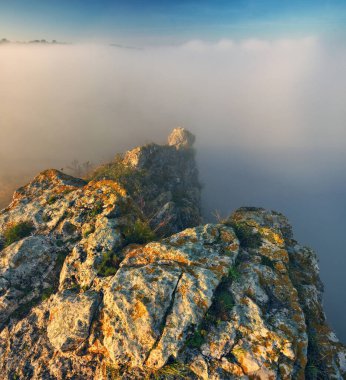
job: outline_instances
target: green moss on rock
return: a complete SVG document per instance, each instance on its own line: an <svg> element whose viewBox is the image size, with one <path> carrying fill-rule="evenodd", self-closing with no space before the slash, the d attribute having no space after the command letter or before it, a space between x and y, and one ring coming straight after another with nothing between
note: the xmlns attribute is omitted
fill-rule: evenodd
<svg viewBox="0 0 346 380"><path fill-rule="evenodd" d="M3 245L8 246L15 242L20 240L30 235L35 229L33 223L29 221L24 221L8 226L4 232L4 239L5 241Z"/></svg>
<svg viewBox="0 0 346 380"><path fill-rule="evenodd" d="M155 240L156 237L154 232L150 227L148 223L139 219L137 219L133 224L126 226L123 232L125 239L125 240L127 244L131 244L135 243L138 244L144 244L149 242Z"/></svg>
<svg viewBox="0 0 346 380"><path fill-rule="evenodd" d="M231 226L234 230L239 240L241 246L245 248L250 248L255 249L260 247L262 242L260 233L256 232L255 232L253 227L249 226L245 223L239 222L230 222L232 223L227 223L225 224Z"/></svg>

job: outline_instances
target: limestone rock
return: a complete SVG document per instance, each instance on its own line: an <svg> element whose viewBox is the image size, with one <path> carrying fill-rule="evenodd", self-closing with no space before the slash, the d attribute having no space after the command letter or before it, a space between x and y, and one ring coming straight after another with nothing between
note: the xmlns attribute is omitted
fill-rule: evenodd
<svg viewBox="0 0 346 380"><path fill-rule="evenodd" d="M54 296L50 309L50 315L49 322L47 326L47 335L52 345L57 349L64 352L76 349L89 337L89 332L91 323L98 305L99 295L95 292L87 292L80 294L76 294L70 291L65 291Z"/></svg>
<svg viewBox="0 0 346 380"><path fill-rule="evenodd" d="M174 146L178 149L185 148L185 149L190 148L192 147L195 140L195 136L190 132L184 128L180 127L174 129L168 138L168 145L173 146Z"/></svg>
<svg viewBox="0 0 346 380"><path fill-rule="evenodd" d="M191 328L198 326L211 303L214 291L235 261L238 250L238 241L232 230L226 227L209 225L186 230L159 243L151 243L146 246L130 251L125 257L104 296L104 328L108 333L103 341L114 362L125 360L134 367L144 366L159 368L165 364L169 357L176 357Z"/></svg>
<svg viewBox="0 0 346 380"><path fill-rule="evenodd" d="M0 257L0 326L2 326L13 313L22 309L36 299L40 298L47 287L52 286L57 283L58 275L56 268L58 257L58 252L54 250L54 246L46 236L31 236L13 244L3 250Z"/></svg>
<svg viewBox="0 0 346 380"><path fill-rule="evenodd" d="M282 214L254 207L240 208L223 223L201 225L198 173L191 148L192 140L187 132L175 132L169 145L152 144L132 150L119 160L107 165L88 181L73 178L55 170L45 171L15 193L12 203L0 213L0 367L1 379L87 380L134 379L154 378L158 379L177 378L212 380L239 379L342 379L346 377L346 350L328 326L322 305L323 286L320 280L316 253L294 241L291 225ZM18 228L29 222L29 230Z"/></svg>
<svg viewBox="0 0 346 380"><path fill-rule="evenodd" d="M135 148L125 153L123 158L117 156L114 162L103 166L97 169L93 177L99 179L114 178L121 183L141 209L148 220L152 229L161 237L170 235L186 228L201 224L201 187L198 177L198 171L194 156L194 152L191 148L194 138L192 134L184 129L178 128L173 131L170 138L172 144L166 145L150 144Z"/></svg>

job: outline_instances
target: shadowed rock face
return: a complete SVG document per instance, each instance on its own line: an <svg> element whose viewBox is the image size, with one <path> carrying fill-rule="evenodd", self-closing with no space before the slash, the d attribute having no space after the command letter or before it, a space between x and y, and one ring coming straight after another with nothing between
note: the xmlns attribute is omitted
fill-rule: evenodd
<svg viewBox="0 0 346 380"><path fill-rule="evenodd" d="M102 179L107 178L115 180L122 184L128 191L133 199L141 209L153 230L161 237L170 235L186 228L201 224L201 186L199 182L194 150L193 145L195 138L191 133L182 128L176 128L170 136L168 145L149 144L142 147L137 147L125 153L123 157L116 157L115 162L103 166L97 169L92 178Z"/></svg>
<svg viewBox="0 0 346 380"><path fill-rule="evenodd" d="M121 160L121 169L130 168L136 171L125 171L126 176L138 174L137 170L145 170L144 178L140 177L139 187L142 198L138 196L138 188L133 188L120 176L119 182L106 177L86 182L52 170L41 173L31 183L17 191L10 206L0 214L0 327L0 370L2 379L141 379L145 378L232 379L341 379L346 377L346 350L327 326L322 306L322 287L315 253L294 240L291 226L282 214L257 208L241 208L220 224L199 225L199 194L187 195L198 183L197 171L188 146L160 146L154 144L129 151ZM148 212L173 214L164 233L154 235L149 226L159 222L148 221ZM164 194L176 190L174 179L180 179L186 192L182 195L183 201L170 208ZM23 222L30 223L32 227L25 237L14 233ZM163 175L166 167L169 175L159 187L154 179ZM176 141L181 143L181 130ZM154 190L150 193L150 179ZM176 233L167 236L168 230Z"/></svg>

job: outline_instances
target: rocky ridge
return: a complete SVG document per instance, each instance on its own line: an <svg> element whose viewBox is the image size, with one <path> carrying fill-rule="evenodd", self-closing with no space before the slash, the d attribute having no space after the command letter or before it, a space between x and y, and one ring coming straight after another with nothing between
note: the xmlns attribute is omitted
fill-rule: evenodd
<svg viewBox="0 0 346 380"><path fill-rule="evenodd" d="M0 213L0 374L5 379L284 379L342 379L346 377L346 350L327 325L322 305L322 286L315 252L294 241L291 227L283 214L258 208L240 208L227 219L215 224L201 225L200 188L193 148L194 136L180 127L169 136L168 145L153 144L136 148L95 171L87 180L77 179L55 170L48 170L38 175L32 182L16 191L10 205Z"/></svg>

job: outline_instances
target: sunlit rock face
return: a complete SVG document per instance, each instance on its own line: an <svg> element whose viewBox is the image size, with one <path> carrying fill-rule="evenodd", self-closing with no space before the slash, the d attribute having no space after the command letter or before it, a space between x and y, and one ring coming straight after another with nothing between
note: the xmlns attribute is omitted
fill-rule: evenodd
<svg viewBox="0 0 346 380"><path fill-rule="evenodd" d="M207 379L341 379L346 377L346 350L327 325L322 305L322 287L315 253L294 240L291 226L282 214L258 208L240 208L227 219L216 224L202 224L200 218L198 175L191 148L193 141L188 132L180 129L173 132L167 146L153 144L127 152L122 158L99 169L87 180L76 179L55 170L45 171L15 193L12 203L0 215L0 366L2 379ZM181 188L180 198L172 195Z"/></svg>
<svg viewBox="0 0 346 380"><path fill-rule="evenodd" d="M195 139L195 136L184 128L180 127L174 129L168 138L168 145L176 147L176 149L181 149L183 148L188 149L192 147L194 143Z"/></svg>

